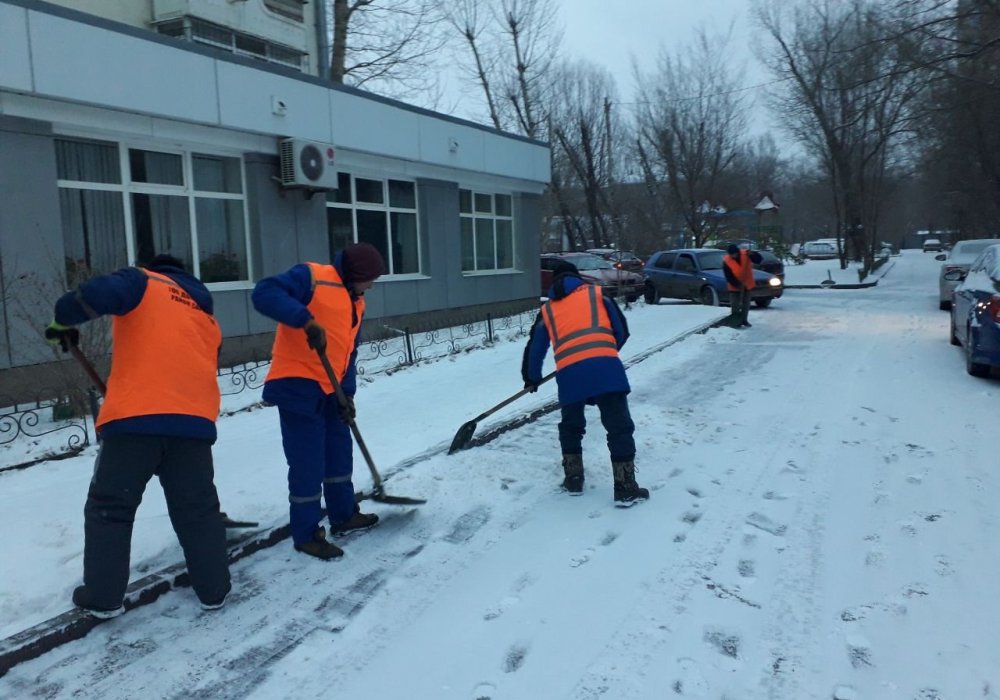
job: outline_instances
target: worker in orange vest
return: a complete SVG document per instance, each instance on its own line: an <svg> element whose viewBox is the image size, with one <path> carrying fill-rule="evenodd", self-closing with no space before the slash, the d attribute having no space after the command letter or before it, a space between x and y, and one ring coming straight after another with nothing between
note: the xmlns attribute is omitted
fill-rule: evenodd
<svg viewBox="0 0 1000 700"><path fill-rule="evenodd" d="M148 481L155 473L163 487L170 519L182 547L192 586L204 610L221 609L231 588L224 527L214 480L212 452L220 403L216 369L222 334L213 316L213 300L206 286L185 271L182 261L168 255L157 255L147 264L92 278L56 301L54 317L45 334L50 344L67 350L80 339L76 325L104 315L112 315L113 355L106 396L95 424L101 444L85 507L84 583L73 591L73 603L102 620L124 612L123 601L128 583L131 538L135 514Z"/></svg>
<svg viewBox="0 0 1000 700"><path fill-rule="evenodd" d="M368 243L351 244L335 256L332 264L310 262L295 265L286 272L258 281L251 298L257 311L279 322L272 351L272 361L261 397L278 408L284 452L288 466L290 524L294 549L326 561L343 555L343 550L328 540L323 527L321 501L325 501L330 532L336 534L373 527L379 516L360 512L353 485L353 443L349 421L354 419L354 397L356 390L356 360L359 332L365 309L364 294L386 269L380 252ZM325 353L349 402L342 408L317 352Z"/></svg>
<svg viewBox="0 0 1000 700"><path fill-rule="evenodd" d="M755 251L748 251L732 243L728 248L723 267L730 296L731 312L729 322L734 327L751 327L748 318L750 302L750 292L755 286L753 265L762 262L762 256Z"/></svg>
<svg viewBox="0 0 1000 700"><path fill-rule="evenodd" d="M618 351L630 336L626 319L613 299L604 295L599 287L583 282L576 267L564 260L553 271L552 286L532 329L524 352L522 375L526 390L536 391L541 379L543 362L551 343L556 366L556 379L562 415L559 430L564 476L562 488L572 495L582 494L584 485L582 442L586 427L585 406L597 404L606 431L614 482L614 500L616 505L626 507L648 498L650 492L636 483L634 425L630 415L627 396L631 389Z"/></svg>

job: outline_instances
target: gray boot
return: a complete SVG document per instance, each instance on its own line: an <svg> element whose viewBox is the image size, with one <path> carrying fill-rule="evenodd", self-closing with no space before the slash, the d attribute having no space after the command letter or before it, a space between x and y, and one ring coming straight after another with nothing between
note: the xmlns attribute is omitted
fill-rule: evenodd
<svg viewBox="0 0 1000 700"><path fill-rule="evenodd" d="M635 463L631 461L613 462L614 486L614 498L616 505L625 506L631 506L637 501L649 499L649 491L638 486L635 479Z"/></svg>
<svg viewBox="0 0 1000 700"><path fill-rule="evenodd" d="M564 454L562 463L565 477L561 487L572 495L577 495L582 494L584 482L584 471L582 458L582 454Z"/></svg>

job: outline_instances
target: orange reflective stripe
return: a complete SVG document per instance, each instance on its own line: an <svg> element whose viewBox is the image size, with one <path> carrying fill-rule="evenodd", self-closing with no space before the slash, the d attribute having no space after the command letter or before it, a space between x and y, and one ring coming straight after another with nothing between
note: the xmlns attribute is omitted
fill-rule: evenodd
<svg viewBox="0 0 1000 700"><path fill-rule="evenodd" d="M142 300L133 310L123 316L115 316L112 323L113 354L111 371L107 384L107 395L96 422L98 428L111 421L140 416L169 414L195 416L215 421L219 413L220 395L217 380L217 361L221 338L221 332L214 318L202 309L186 291L167 276L143 269L148 281Z"/></svg>
<svg viewBox="0 0 1000 700"><path fill-rule="evenodd" d="M308 262L310 272L313 295L307 307L315 320L325 330L327 343L326 354L336 374L338 381L342 381L348 368L365 308L364 298L352 299L346 286L334 266ZM272 364L267 376L267 381L284 378L303 378L315 380L321 385L326 393L333 393L334 389L315 350L309 348L305 333L301 328L295 328L279 323L276 331L272 354Z"/></svg>
<svg viewBox="0 0 1000 700"><path fill-rule="evenodd" d="M551 339L557 371L580 361L594 357L618 357L617 344L612 327L598 288L592 285L583 285L562 299L549 301L542 307L542 317Z"/></svg>

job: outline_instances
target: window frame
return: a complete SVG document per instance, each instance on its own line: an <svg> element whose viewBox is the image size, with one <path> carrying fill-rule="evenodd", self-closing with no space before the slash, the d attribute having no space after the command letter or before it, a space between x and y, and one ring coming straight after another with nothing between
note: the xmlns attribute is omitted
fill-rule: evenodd
<svg viewBox="0 0 1000 700"><path fill-rule="evenodd" d="M470 220L471 224L473 269L465 269L462 253L460 254L461 275L466 276L476 276L517 273L521 271L518 266L515 243L517 239L514 213L515 205L513 192L503 191L489 191L472 187L464 187L460 185L458 190L459 200L459 224L460 252L463 246L465 233L462 224L463 220ZM492 230L494 268L479 268L477 221L490 221ZM498 236L497 221L509 222L509 242L511 263L509 267L498 267ZM509 214L498 214L497 197L506 197L509 202ZM468 192L470 211L462 211L463 192ZM482 197L489 197L489 211L482 210L478 207Z"/></svg>
<svg viewBox="0 0 1000 700"><path fill-rule="evenodd" d="M423 249L424 245L421 233L418 187L415 179L405 177L382 174L374 174L363 171L338 169L338 176L347 176L349 180L350 202L339 202L326 199L325 204L328 209L350 210L353 244L358 242L358 211L382 212L385 218L386 248L389 252L389 258L386 262L386 273L379 279L384 281L415 279L424 279L428 277L424 270ZM413 216L415 227L417 270L414 272L394 273L395 262L392 255L393 231L393 214L408 214ZM392 206L389 181L409 182L413 185L414 204L413 208ZM381 182L382 203L357 201L357 179ZM327 232L328 246L332 242L328 224ZM331 259L338 251L331 248L330 253Z"/></svg>
<svg viewBox="0 0 1000 700"><path fill-rule="evenodd" d="M190 231L191 260L185 261L192 274L201 280L201 270L196 203L199 199L239 200L243 224L243 242L245 247L247 276L244 280L205 283L210 291L243 290L254 287L254 264L248 211L246 165L242 153L204 148L200 146L184 147L141 140L125 140L74 132L58 132L53 134L53 149L56 141L90 141L113 145L117 148L119 183L101 183L57 178L57 189L92 190L115 192L120 194L124 227L126 265L135 266L137 246L132 196L136 194L185 197ZM138 182L133 181L129 157L131 150L148 151L180 156L183 185ZM204 156L235 159L239 162L240 192L235 193L195 190L194 173L194 156Z"/></svg>

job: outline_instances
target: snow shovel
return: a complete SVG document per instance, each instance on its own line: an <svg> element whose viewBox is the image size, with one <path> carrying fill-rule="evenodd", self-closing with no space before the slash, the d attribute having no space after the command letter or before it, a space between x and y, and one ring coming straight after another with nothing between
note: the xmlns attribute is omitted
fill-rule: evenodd
<svg viewBox="0 0 1000 700"><path fill-rule="evenodd" d="M106 395L107 390L106 385L97 372L93 365L77 346L72 344L68 344L69 351L83 369L102 396ZM234 529L253 528L258 527L259 523L254 521L235 520L231 518L224 512L220 514L226 529Z"/></svg>
<svg viewBox="0 0 1000 700"><path fill-rule="evenodd" d="M450 447L448 454L452 454L456 452L467 448L475 432L478 422L484 419L528 393L530 393L528 389L522 389L522 390L489 409L461 426L455 436ZM538 385L544 383L555 376L555 371L545 376L539 381Z"/></svg>
<svg viewBox="0 0 1000 700"><path fill-rule="evenodd" d="M357 502L368 499L381 503L392 505L420 505L426 503L426 499L421 499L408 497L392 496L385 493L382 479L367 448L353 417L350 417L347 421L369 468L373 482L373 489L369 492L359 492L355 494ZM326 373L334 389L339 405L345 409L349 406L348 398L344 392L326 355L324 350L316 349L318 355Z"/></svg>

